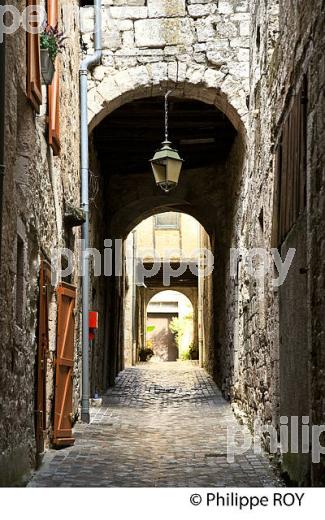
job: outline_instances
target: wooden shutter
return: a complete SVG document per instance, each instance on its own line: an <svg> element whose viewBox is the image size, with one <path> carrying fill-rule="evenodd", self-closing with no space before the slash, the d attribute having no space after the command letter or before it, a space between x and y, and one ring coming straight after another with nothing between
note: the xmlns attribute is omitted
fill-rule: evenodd
<svg viewBox="0 0 325 520"><path fill-rule="evenodd" d="M38 327L37 350L37 357L36 364L37 368L36 379L36 398L35 421L36 447L38 453L44 452L44 433L46 430L46 385L47 363L49 344L49 307L51 291L51 269L50 265L46 260L42 260L40 268L39 291L39 304Z"/></svg>
<svg viewBox="0 0 325 520"><path fill-rule="evenodd" d="M72 433L72 403L73 381L74 349L74 332L75 324L74 311L76 296L76 287L66 283L61 283L58 288L57 292L58 296L58 315L57 338L56 368L55 381L54 428L52 443L57 446L66 446L71 445L75 442Z"/></svg>
<svg viewBox="0 0 325 520"><path fill-rule="evenodd" d="M271 243L273 248L278 248L278 241L280 221L279 208L279 200L281 177L281 144L276 149L274 156L274 182L273 205L273 211L272 232Z"/></svg>
<svg viewBox="0 0 325 520"><path fill-rule="evenodd" d="M55 71L52 83L48 88L48 105L49 123L48 121L49 129L49 143L52 148L54 156L60 155L60 98L59 100L60 92L60 81L59 58L57 57L55 61ZM52 26L56 26L58 22L58 0L48 0L48 23Z"/></svg>
<svg viewBox="0 0 325 520"><path fill-rule="evenodd" d="M26 83L27 98L37 113L39 113L42 102L41 79L40 52L40 35L27 32L27 76ZM26 6L39 5L39 0L27 0ZM37 24L35 21L34 23L35 27Z"/></svg>
<svg viewBox="0 0 325 520"><path fill-rule="evenodd" d="M289 113L283 125L281 134L280 143L276 149L275 158L275 186L274 195L275 199L274 210L273 235L272 243L276 248L282 243L290 230L296 222L306 206L306 97L306 80L304 80L302 87L295 97Z"/></svg>

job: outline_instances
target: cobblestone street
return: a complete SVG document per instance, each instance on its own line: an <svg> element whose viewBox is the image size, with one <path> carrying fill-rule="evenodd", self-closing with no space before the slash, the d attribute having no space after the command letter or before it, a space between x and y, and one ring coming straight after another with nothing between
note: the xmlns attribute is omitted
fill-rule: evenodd
<svg viewBox="0 0 325 520"><path fill-rule="evenodd" d="M29 486L72 487L88 486L105 487L156 487L259 486L277 486L282 484L274 474L266 458L249 452L236 458L234 463L228 464L226 458L226 426L237 425L230 406L222 397L213 381L204 370L189 362L171 363L149 363L125 370L117 379L116 386L110 390L104 398L102 407L92 409L92 419L89 425L78 424L75 429L76 441L75 446L58 451L50 450L45 456L43 465L30 482Z"/></svg>

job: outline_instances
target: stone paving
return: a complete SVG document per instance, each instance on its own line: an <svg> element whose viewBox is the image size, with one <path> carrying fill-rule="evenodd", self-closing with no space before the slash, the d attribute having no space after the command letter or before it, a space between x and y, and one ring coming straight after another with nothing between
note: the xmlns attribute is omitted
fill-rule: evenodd
<svg viewBox="0 0 325 520"><path fill-rule="evenodd" d="M160 363L141 364L123 371L116 380L116 386L110 389L104 398L101 407L92 409L90 425L77 424L75 428L76 444L72 447L59 450L49 450L45 455L42 467L34 475L28 486L34 487L194 487L235 486L258 487L283 485L272 469L266 456L256 455L251 451L235 457L234 463L228 463L226 456L226 438L227 426L239 427L229 404L224 399L210 376L193 362Z"/></svg>

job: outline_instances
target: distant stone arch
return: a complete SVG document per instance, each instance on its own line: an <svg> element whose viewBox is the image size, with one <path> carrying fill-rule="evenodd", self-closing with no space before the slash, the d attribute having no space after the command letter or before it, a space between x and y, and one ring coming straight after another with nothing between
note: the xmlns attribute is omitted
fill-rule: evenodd
<svg viewBox="0 0 325 520"><path fill-rule="evenodd" d="M169 288L156 287L152 287L148 289L145 295L145 308L146 308L154 296L167 291L172 291L180 293L186 297L190 302L193 308L193 312L195 311L197 304L197 287L189 287L175 286L175 288L172 284Z"/></svg>

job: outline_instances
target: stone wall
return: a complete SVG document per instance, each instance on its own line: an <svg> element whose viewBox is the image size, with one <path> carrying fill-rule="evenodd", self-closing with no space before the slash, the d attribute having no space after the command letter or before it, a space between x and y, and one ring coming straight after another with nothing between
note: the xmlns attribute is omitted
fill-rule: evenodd
<svg viewBox="0 0 325 520"><path fill-rule="evenodd" d="M242 346L236 370L230 370L230 388L232 398L251 419L260 416L263 421L278 425L280 410L293 413L293 396L305 386L303 414L310 415L314 424L324 424L323 381L324 353L324 301L322 264L320 260L324 246L324 233L321 224L324 218L324 200L322 187L324 167L324 105L321 91L324 84L324 4L317 0L309 2L270 1L266 4L252 1L250 5L252 20L250 46L251 52L248 138L250 154L248 159L249 169L246 196L241 206L242 216L238 218L238 243L246 247L271 247L274 188L274 150L278 141L283 122L306 73L308 83L307 120L308 145L307 164L307 288L305 295L309 307L307 320L303 325L308 338L297 337L295 349L299 370L292 373L285 368L291 363L288 358L290 346L285 340L285 331L295 314L293 305L288 306L288 297L298 293L305 266L300 253L287 286L281 287L280 314L278 294L273 290L270 279L273 273L265 278L263 285L264 296L258 297L258 287L241 267L239 281L240 289L238 298L239 342ZM284 469L291 480L297 484L322 483L322 464L307 465L292 458L286 462ZM283 248L298 246L304 241L304 235L299 230L303 224L299 219ZM310 401L308 397L308 380L311 376ZM288 409L288 394L285 389L293 395ZM295 299L294 304L301 307Z"/></svg>
<svg viewBox="0 0 325 520"><path fill-rule="evenodd" d="M162 86L168 82L177 84L177 88L181 90L184 83L188 85L188 97L191 97L191 86L202 85L201 97L209 97L209 93L204 91L211 87L219 89L223 93L219 101L225 110L228 101L227 115L235 117L235 110L244 120L247 113L246 98L249 91L249 9L247 0L223 0L218 2L207 0L200 2L193 0L175 0L168 2L153 0L126 1L104 0L102 13L103 19L103 54L102 65L94 69L89 87L89 118L92 128L110 112L122 103L138 97L143 97L146 89L156 86L158 93ZM92 41L94 8L82 8L81 24L84 42L88 47L88 52L92 53Z"/></svg>
<svg viewBox="0 0 325 520"><path fill-rule="evenodd" d="M70 1L62 0L60 3L69 37L66 41L66 48L61 57L61 85L60 96L61 118L61 157L54 157L47 143L47 91L43 86L43 102L40 115L36 115L26 99L26 33L21 29L6 38L6 142L3 228L1 258L0 313L1 326L0 365L0 483L8 485L21 482L30 469L34 467L36 458L34 425L35 395L35 367L39 290L39 272L41 255L50 260L53 247L62 246L73 247L79 232L65 229L63 219L66 204L79 205L79 112L78 93L79 37ZM56 343L56 295L53 287L50 309L50 348L48 362L48 414L47 421L49 434L51 429L53 409L53 368ZM17 236L23 243L23 298L21 308L21 320L17 320L16 288L17 284ZM77 415L79 385L79 371L77 360L74 379L75 389L74 411ZM79 354L79 303L76 310L76 359ZM25 6L24 1L12 1L21 12ZM78 284L77 272L72 275L72 281Z"/></svg>

